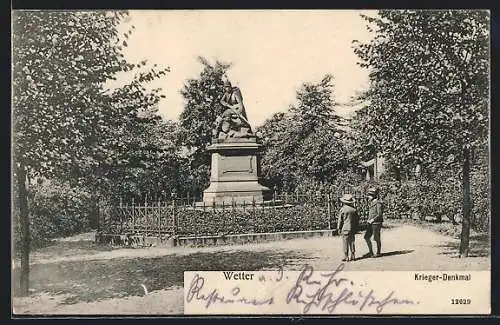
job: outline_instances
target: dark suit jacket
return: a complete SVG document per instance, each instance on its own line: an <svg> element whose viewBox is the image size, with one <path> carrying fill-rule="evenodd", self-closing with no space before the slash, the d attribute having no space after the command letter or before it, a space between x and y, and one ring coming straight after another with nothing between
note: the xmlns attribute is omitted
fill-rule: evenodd
<svg viewBox="0 0 500 325"><path fill-rule="evenodd" d="M381 200L377 199L373 199L373 200L369 202L368 212L368 216L369 222L377 224L379 224L383 223L383 204Z"/></svg>
<svg viewBox="0 0 500 325"><path fill-rule="evenodd" d="M339 212L337 224L337 228L339 233L355 233L358 231L359 221L359 214L355 208L348 205L343 205Z"/></svg>

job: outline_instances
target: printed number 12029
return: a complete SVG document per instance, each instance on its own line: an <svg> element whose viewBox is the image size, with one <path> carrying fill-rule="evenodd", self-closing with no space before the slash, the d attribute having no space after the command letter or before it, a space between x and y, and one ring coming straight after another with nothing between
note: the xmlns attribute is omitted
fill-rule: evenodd
<svg viewBox="0 0 500 325"><path fill-rule="evenodd" d="M462 298L458 299L456 298L452 298L451 300L451 304L458 305L472 304L471 303L471 299L469 298Z"/></svg>

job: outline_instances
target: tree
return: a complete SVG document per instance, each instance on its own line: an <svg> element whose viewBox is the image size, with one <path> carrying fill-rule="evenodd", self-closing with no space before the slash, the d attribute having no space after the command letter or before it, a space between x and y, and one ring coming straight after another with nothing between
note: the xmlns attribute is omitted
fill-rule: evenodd
<svg viewBox="0 0 500 325"><path fill-rule="evenodd" d="M189 162L186 167L189 174L193 175L193 180L194 191L198 192L202 191L208 181L210 169L210 156L205 150L207 146L211 144L212 136L212 129L217 116L222 113L223 109L219 101L224 93L222 77L230 67L230 64L217 61L212 65L203 57L198 58L204 69L197 78L189 79L186 83L181 91L185 101L184 109L180 117L180 122L178 136L178 144L186 149Z"/></svg>
<svg viewBox="0 0 500 325"><path fill-rule="evenodd" d="M386 155L382 152L378 140L378 134L374 130L374 125L372 125L371 120L370 111L367 106L363 106L363 101L361 104L361 108L355 111L353 116L349 119L348 132L346 132L345 142L348 152L348 159L357 162L361 167L361 162L373 160L380 153L384 158L384 166L388 170L381 176L400 181L403 171L402 166L407 166L398 161L398 156L394 156L390 154ZM358 99L364 99L361 95Z"/></svg>
<svg viewBox="0 0 500 325"><path fill-rule="evenodd" d="M127 13L120 11L111 12L103 11L68 12L48 11L19 11L13 13L13 145L14 175L17 185L21 234L21 294L28 295L30 242L27 185L28 178L37 177L58 177L66 179L87 179L87 175L98 174L104 165L111 165L117 155L116 148L124 146L119 134L128 122L136 117L141 108L146 108L158 102L159 90L146 91L141 84L165 74L168 69L142 71L146 62L137 65L126 62L121 51L126 45L131 29L119 36L118 27ZM115 78L119 72L137 72L131 83L109 92L105 88L106 82ZM97 190L99 184L93 183Z"/></svg>
<svg viewBox="0 0 500 325"><path fill-rule="evenodd" d="M326 74L319 83L304 83L301 88L297 91L297 104L290 106L290 112L297 121L296 123L299 139L300 140L315 132L316 128L327 127L336 128L343 119L335 113L334 109L336 103L333 97L333 75Z"/></svg>
<svg viewBox="0 0 500 325"><path fill-rule="evenodd" d="M261 160L263 176L263 182L270 187L278 188L286 191L294 188L296 182L293 176L295 172L293 163L288 159L294 156L295 149L292 143L287 137L293 127L293 121L289 113L279 112L274 114L261 125L257 128L256 133L262 141L264 150L262 154L262 160Z"/></svg>
<svg viewBox="0 0 500 325"><path fill-rule="evenodd" d="M368 110L367 106L362 106L361 108L354 112L354 116L349 120L349 130L347 137L351 151L358 161L365 161L373 158L376 153L376 134L372 131L373 127L370 122L370 110Z"/></svg>
<svg viewBox="0 0 500 325"><path fill-rule="evenodd" d="M120 199L129 200L133 198L138 201L150 201L168 197L171 192L179 187L181 183L181 161L175 145L175 140L177 125L170 121L163 121L154 114L154 118L143 117L131 124L121 139L125 145L116 152L115 160L108 164L103 164L94 177L101 181L102 188L101 192L106 194L109 199L116 202ZM91 179L89 183L95 181Z"/></svg>
<svg viewBox="0 0 500 325"><path fill-rule="evenodd" d="M488 72L489 67L488 48L488 25L489 17L487 11L457 10L424 11L420 10L381 10L376 17L362 16L369 24L368 29L374 32L375 37L367 43L355 42L355 52L361 60L359 65L370 69L371 85L365 96L369 101L366 110L368 118L363 130L374 136L378 146L404 162L417 159L427 168L459 168L462 182L462 202L463 218L460 256L468 256L470 221L470 163L471 153L480 143L487 141L488 127L488 95L489 91Z"/></svg>
<svg viewBox="0 0 500 325"><path fill-rule="evenodd" d="M296 187L300 179L310 179L318 183L331 182L337 171L344 169L348 164L345 147L339 136L343 132L339 127L344 120L333 111L336 104L333 95L333 76L325 75L319 83L304 83L297 93L297 103L289 108L288 113L278 113L264 123L257 131L263 136L265 150L262 161L264 174L271 186L283 187L286 191Z"/></svg>

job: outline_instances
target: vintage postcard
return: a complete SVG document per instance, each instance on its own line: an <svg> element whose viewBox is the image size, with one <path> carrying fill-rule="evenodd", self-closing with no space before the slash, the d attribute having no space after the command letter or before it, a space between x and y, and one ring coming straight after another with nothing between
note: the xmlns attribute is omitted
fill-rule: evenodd
<svg viewBox="0 0 500 325"><path fill-rule="evenodd" d="M491 313L490 58L490 13L486 10L12 10L12 30L12 316L69 315L419 315L487 315Z"/></svg>

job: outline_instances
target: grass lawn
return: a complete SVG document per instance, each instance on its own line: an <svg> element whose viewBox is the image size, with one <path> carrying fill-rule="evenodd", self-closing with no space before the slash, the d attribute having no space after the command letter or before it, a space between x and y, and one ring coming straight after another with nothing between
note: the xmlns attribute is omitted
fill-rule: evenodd
<svg viewBox="0 0 500 325"><path fill-rule="evenodd" d="M209 270L260 270L264 268L270 268L279 267L280 263L288 263L294 259L307 259L307 256L301 256L295 251L232 251L228 252L220 251L216 252L199 252L188 255L168 255L159 257L119 258L99 260L62 261L55 263L33 264L30 273L31 289L37 292L44 292L54 295L66 294L72 295L65 299L63 303L89 302L112 298L131 296L145 295L141 283L150 291L183 286L183 271L196 270L202 271ZM18 272L14 272L14 284L18 284ZM18 294L18 286L15 286L14 295Z"/></svg>

